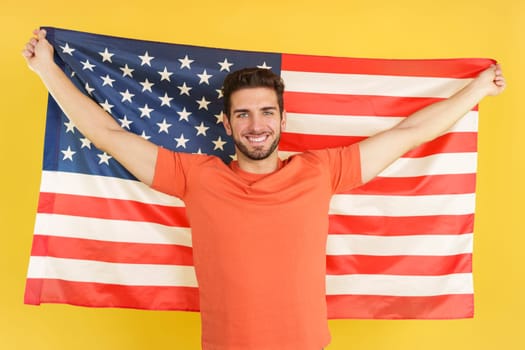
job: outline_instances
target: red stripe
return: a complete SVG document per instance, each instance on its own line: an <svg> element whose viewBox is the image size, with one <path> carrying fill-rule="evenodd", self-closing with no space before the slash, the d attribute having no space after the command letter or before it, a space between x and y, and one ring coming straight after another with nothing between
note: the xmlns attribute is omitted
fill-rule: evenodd
<svg viewBox="0 0 525 350"><path fill-rule="evenodd" d="M345 193L350 194L383 195L423 195L446 194L460 194L475 193L476 174L452 174L448 175L434 175L411 177L403 177L399 178L391 177L377 177L365 184Z"/></svg>
<svg viewBox="0 0 525 350"><path fill-rule="evenodd" d="M458 254L460 255L442 256L377 256L361 255L327 256L327 274L332 275L364 274L414 275L419 276L431 275L432 276L445 275L455 273L471 273L472 254Z"/></svg>
<svg viewBox="0 0 525 350"><path fill-rule="evenodd" d="M61 258L79 259L119 263L152 264L162 264L191 266L193 263L192 252L192 248L173 244L157 244L135 243L114 242L95 240L39 235L37 232L34 237L31 256L47 256Z"/></svg>
<svg viewBox="0 0 525 350"><path fill-rule="evenodd" d="M403 156L406 157L422 157L435 154L444 153L477 152L477 134L470 132L452 132L441 136L414 149ZM363 140L367 137L356 136L315 135L283 132L282 135L279 149L283 151L302 152L314 149L320 149L334 147L343 147Z"/></svg>
<svg viewBox="0 0 525 350"><path fill-rule="evenodd" d="M389 217L385 216L356 216L330 215L329 220L329 234L349 234L372 235L394 236L405 235L432 234L464 234L473 232L474 214L456 215L424 216Z"/></svg>
<svg viewBox="0 0 525 350"><path fill-rule="evenodd" d="M51 213L76 216L122 220L152 222L171 226L186 227L190 227L186 216L186 212L184 207L175 207L144 203L130 200L123 200L86 196L41 192L39 200L38 213Z"/></svg>
<svg viewBox="0 0 525 350"><path fill-rule="evenodd" d="M387 75L412 76L445 77L456 78L471 78L475 77L483 70L495 62L494 60L481 58L461 59L406 60L354 58L332 57L307 55L282 54L281 70L286 71L297 71L331 73L356 74Z"/></svg>
<svg viewBox="0 0 525 350"><path fill-rule="evenodd" d="M134 308L157 310L166 310L199 311L199 303L198 288L188 287L133 286L128 286L96 283L76 282L52 279L37 279L27 278L24 303L38 305L42 303L61 303L81 306L98 307L111 307Z"/></svg>
<svg viewBox="0 0 525 350"><path fill-rule="evenodd" d="M367 319L373 318L378 319L444 319L467 318L473 317L474 305L472 294L460 294L458 295L446 295L422 297L375 296L361 295L331 295L327 296L328 309L328 318L333 319L344 318Z"/></svg>
<svg viewBox="0 0 525 350"><path fill-rule="evenodd" d="M405 117L428 105L443 100L436 98L408 97L375 96L373 95L354 95L326 94L295 92L287 91L284 95L285 108L287 112L302 113L307 114L361 116L400 117Z"/></svg>

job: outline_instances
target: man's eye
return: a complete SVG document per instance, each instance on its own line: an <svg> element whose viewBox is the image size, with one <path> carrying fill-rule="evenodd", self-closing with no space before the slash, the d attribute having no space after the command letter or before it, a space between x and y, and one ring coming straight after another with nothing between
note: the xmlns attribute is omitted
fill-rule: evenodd
<svg viewBox="0 0 525 350"><path fill-rule="evenodd" d="M271 116L275 113L272 111L266 111L265 110L264 115Z"/></svg>
<svg viewBox="0 0 525 350"><path fill-rule="evenodd" d="M240 113L236 115L238 116L236 117L240 118L244 118L248 116L248 113Z"/></svg>

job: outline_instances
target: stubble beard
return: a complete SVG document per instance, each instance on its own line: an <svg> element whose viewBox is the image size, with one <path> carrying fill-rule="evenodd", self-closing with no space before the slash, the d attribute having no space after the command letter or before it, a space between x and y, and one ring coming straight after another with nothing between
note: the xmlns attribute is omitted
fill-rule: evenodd
<svg viewBox="0 0 525 350"><path fill-rule="evenodd" d="M280 131L278 136L272 143L268 149L260 148L256 148L250 151L247 146L239 141L238 139L234 138L234 142L238 150L246 157L252 160L263 160L269 157L277 148L279 144L281 135L280 136Z"/></svg>

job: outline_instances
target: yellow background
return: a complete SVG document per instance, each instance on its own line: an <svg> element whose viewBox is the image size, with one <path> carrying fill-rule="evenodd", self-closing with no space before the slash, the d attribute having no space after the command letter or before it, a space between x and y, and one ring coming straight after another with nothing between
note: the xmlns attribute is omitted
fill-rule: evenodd
<svg viewBox="0 0 525 350"><path fill-rule="evenodd" d="M46 92L36 76L27 69L20 53L33 28L43 25L142 39L239 49L357 57L410 58L493 57L503 63L509 86L502 96L485 99L481 105L479 148L479 167L474 259L476 314L474 319L447 321L372 321L346 320L330 321L333 339L329 349L524 349L525 275L522 249L525 245L524 204L524 174L525 126L522 109L525 86L525 0L442 0L354 1L350 0L172 1L129 1L125 3L105 0L77 1L23 1L3 0L0 15L1 122L0 153L1 157L0 258L0 349L199 349L200 323L198 314L178 312L151 312L115 309L92 309L59 305L23 306L23 293L39 187L46 103Z"/></svg>

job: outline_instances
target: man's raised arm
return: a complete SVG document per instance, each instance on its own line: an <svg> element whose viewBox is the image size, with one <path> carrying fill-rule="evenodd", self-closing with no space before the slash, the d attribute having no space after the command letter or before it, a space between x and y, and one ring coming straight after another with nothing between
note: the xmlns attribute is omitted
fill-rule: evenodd
<svg viewBox="0 0 525 350"><path fill-rule="evenodd" d="M499 94L505 89L505 80L499 65L492 65L466 86L448 99L435 103L416 112L408 117L391 129L384 131L365 140L360 143L363 184L375 177L394 161L410 150L425 142L432 140L450 128L462 117L485 97L490 95L494 96Z"/></svg>
<svg viewBox="0 0 525 350"><path fill-rule="evenodd" d="M152 184L157 153L157 146L141 137L121 128L116 121L95 102L78 90L62 71L53 61L53 48L46 39L46 31L37 29L33 31L34 36L26 45L22 53L29 67L38 74L52 96L67 116L84 135L100 149L110 154L117 160L138 179L148 185Z"/></svg>

